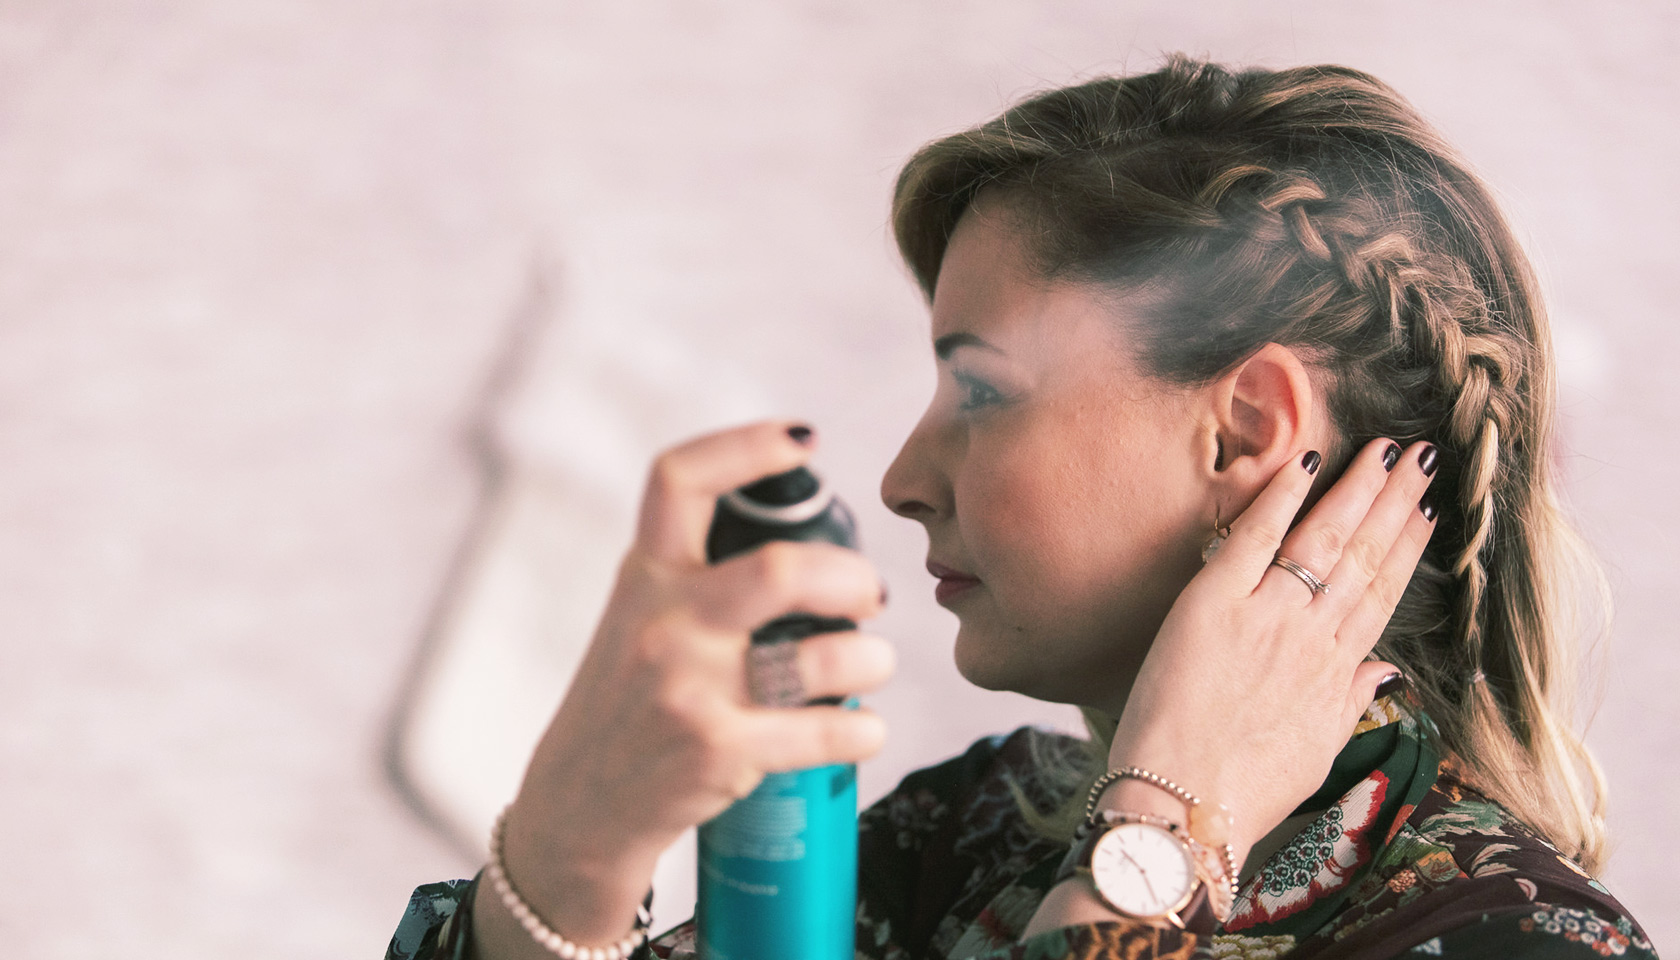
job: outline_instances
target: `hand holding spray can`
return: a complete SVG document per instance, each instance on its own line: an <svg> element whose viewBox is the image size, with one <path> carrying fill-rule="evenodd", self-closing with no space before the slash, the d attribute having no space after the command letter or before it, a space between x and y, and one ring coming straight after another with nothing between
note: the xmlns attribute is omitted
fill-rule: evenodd
<svg viewBox="0 0 1680 960"><path fill-rule="evenodd" d="M699 828L697 928L699 953L703 960L846 960L852 959L857 869L856 767L851 763L767 775L753 792ZM802 467L752 483L720 498L707 543L708 559L714 563L773 540L824 541L856 550L855 521L846 506L810 471ZM773 620L753 633L749 667L755 701L770 706L798 707L794 692L773 681L784 676L798 641L814 634L855 629L852 620L794 613Z"/></svg>

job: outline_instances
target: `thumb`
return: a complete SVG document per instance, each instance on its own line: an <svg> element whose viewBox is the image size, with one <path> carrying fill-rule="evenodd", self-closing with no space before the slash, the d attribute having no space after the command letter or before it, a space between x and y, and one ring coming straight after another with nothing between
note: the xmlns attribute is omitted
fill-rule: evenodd
<svg viewBox="0 0 1680 960"><path fill-rule="evenodd" d="M1361 663L1356 669L1350 688L1344 725L1351 729L1374 701L1382 697L1402 692L1407 684L1406 676L1398 667L1385 661L1369 661Z"/></svg>

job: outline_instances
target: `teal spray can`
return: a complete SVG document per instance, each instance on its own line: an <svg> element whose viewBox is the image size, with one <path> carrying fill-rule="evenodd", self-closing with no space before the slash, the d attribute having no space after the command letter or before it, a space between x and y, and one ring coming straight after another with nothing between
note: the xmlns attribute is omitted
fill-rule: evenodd
<svg viewBox="0 0 1680 960"><path fill-rule="evenodd" d="M856 766L849 763L767 775L756 790L698 828L697 943L701 960L852 960L857 872ZM803 467L749 484L720 498L707 542L708 560L716 562L773 540L825 541L856 550L855 522L848 508L812 473ZM752 633L753 655L776 655L776 645L796 643L813 634L854 629L853 621L795 613L778 618Z"/></svg>

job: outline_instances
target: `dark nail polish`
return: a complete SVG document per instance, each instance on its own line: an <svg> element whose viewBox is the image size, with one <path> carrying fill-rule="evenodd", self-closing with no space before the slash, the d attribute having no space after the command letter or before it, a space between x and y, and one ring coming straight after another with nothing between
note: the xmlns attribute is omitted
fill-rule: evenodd
<svg viewBox="0 0 1680 960"><path fill-rule="evenodd" d="M1301 465L1308 474L1314 474L1321 464L1322 460L1321 454L1317 451L1310 451L1302 458Z"/></svg>
<svg viewBox="0 0 1680 960"><path fill-rule="evenodd" d="M1438 450L1436 446L1431 444L1424 449L1419 456L1418 467L1425 476L1432 476L1438 467Z"/></svg>
<svg viewBox="0 0 1680 960"><path fill-rule="evenodd" d="M1419 508L1424 517L1428 521L1433 521L1437 515L1437 509L1430 495L1426 493L1419 503Z"/></svg>
<svg viewBox="0 0 1680 960"><path fill-rule="evenodd" d="M1387 696L1398 693L1406 689L1408 682L1403 673L1396 671L1385 678L1376 688L1374 699L1380 699Z"/></svg>
<svg viewBox="0 0 1680 960"><path fill-rule="evenodd" d="M1401 449L1398 444L1390 443L1384 452L1381 460L1386 471L1392 471L1401 455Z"/></svg>
<svg viewBox="0 0 1680 960"><path fill-rule="evenodd" d="M797 443L803 446L808 446L811 442L813 436L813 432L812 428L806 425L801 424L792 426L787 429L788 436Z"/></svg>

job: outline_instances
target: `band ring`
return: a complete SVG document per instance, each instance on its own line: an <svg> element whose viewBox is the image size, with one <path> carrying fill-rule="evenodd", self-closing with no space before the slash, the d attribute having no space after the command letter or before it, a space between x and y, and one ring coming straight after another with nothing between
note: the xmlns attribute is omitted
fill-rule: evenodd
<svg viewBox="0 0 1680 960"><path fill-rule="evenodd" d="M796 660L799 648L798 641L786 640L767 644L752 644L748 651L748 679L751 697L756 704L767 707L796 707L805 705L808 699Z"/></svg>
<svg viewBox="0 0 1680 960"><path fill-rule="evenodd" d="M1330 584L1322 580L1298 563L1280 554L1274 557L1272 564L1285 570L1300 579L1309 589L1315 597L1321 594L1328 594L1330 590Z"/></svg>

